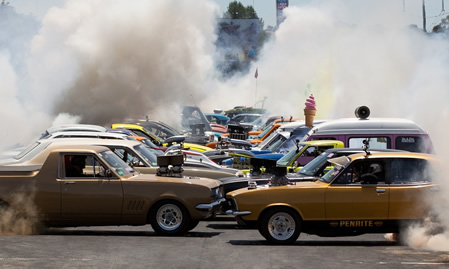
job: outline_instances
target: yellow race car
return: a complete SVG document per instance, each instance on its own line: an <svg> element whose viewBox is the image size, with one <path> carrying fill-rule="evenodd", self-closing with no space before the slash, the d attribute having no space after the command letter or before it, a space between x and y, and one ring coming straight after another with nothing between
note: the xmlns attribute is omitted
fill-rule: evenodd
<svg viewBox="0 0 449 269"><path fill-rule="evenodd" d="M296 241L301 232L323 236L345 236L358 235L366 233L398 233L403 225L424 220L431 212L431 204L424 198L435 194L438 185L433 181L432 169L438 161L433 155L405 152L368 152L330 159L335 165L330 171L316 181L290 183L289 179L279 175L278 181L272 181L271 185L251 186L230 192L226 195L228 204L231 208L225 213L233 215L247 223L256 223L260 233L270 242L276 244L290 244Z"/></svg>
<svg viewBox="0 0 449 269"><path fill-rule="evenodd" d="M126 129L132 132L133 133L137 136L143 136L148 138L149 139L155 144L159 146L165 146L163 147L171 146L167 143L164 143L164 140L161 138L152 133L144 127L136 124L121 124L117 123L111 125L112 130L113 129ZM195 151L202 152L206 151L211 149L211 148L201 145L189 143L183 143L184 147Z"/></svg>

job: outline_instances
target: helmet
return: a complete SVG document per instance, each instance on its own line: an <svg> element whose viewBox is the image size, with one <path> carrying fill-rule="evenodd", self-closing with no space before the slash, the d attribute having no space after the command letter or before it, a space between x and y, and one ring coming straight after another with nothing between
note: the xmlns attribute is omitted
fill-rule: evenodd
<svg viewBox="0 0 449 269"><path fill-rule="evenodd" d="M380 165L376 163L375 164L371 164L370 167L372 170L371 174L372 173L377 173L382 171L382 169L381 165Z"/></svg>

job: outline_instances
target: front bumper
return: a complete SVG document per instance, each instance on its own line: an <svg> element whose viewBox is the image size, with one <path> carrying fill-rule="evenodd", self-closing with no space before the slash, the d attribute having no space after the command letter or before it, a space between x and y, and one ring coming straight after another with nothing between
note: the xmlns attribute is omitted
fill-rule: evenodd
<svg viewBox="0 0 449 269"><path fill-rule="evenodd" d="M221 206L222 203L226 201L226 199L225 198L221 198L211 203L207 204L198 204L196 207L197 210L202 211L211 212L209 211L214 211L218 210Z"/></svg>
<svg viewBox="0 0 449 269"><path fill-rule="evenodd" d="M227 210L226 213L227 214L229 215L240 216L250 215L252 212L250 211L240 211L229 209L231 210Z"/></svg>

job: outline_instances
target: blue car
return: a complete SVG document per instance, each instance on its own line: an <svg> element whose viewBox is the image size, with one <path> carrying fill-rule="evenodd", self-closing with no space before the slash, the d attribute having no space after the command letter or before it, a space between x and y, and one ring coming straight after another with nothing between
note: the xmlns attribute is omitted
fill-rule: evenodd
<svg viewBox="0 0 449 269"><path fill-rule="evenodd" d="M230 119L230 118L226 116L221 114L209 113L204 113L204 114L209 122L212 123L214 123L226 126L229 123Z"/></svg>

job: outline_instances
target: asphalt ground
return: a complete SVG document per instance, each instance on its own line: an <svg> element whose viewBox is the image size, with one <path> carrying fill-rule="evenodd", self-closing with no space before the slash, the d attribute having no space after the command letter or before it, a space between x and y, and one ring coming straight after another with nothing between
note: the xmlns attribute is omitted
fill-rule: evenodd
<svg viewBox="0 0 449 269"><path fill-rule="evenodd" d="M18 235L0 236L0 268L175 268L258 268L412 268L449 268L449 253L415 249L405 245L385 239L384 234L373 234L350 237L340 237L328 238L302 234L294 245L286 246L274 246L267 243L257 230L240 227L232 218L221 216L213 220L201 222L196 228L184 236L173 237L159 236L154 233L150 226L125 226L64 228L50 228L37 235Z"/></svg>

